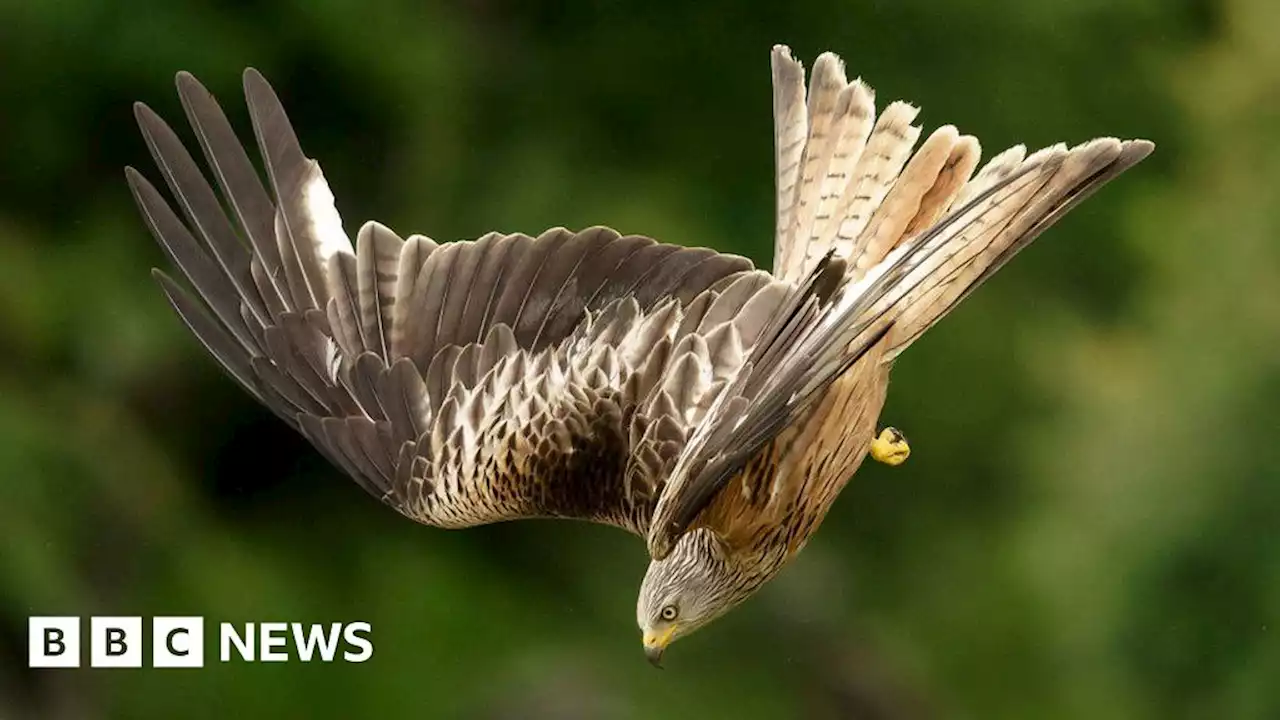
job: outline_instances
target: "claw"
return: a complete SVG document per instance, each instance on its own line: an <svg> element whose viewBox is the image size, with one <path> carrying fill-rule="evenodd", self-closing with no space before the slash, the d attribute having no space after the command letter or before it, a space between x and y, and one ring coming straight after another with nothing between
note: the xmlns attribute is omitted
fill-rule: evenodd
<svg viewBox="0 0 1280 720"><path fill-rule="evenodd" d="M872 458L879 462L892 466L897 466L906 461L910 454L910 447L904 435L894 427L885 427L871 443L869 451Z"/></svg>

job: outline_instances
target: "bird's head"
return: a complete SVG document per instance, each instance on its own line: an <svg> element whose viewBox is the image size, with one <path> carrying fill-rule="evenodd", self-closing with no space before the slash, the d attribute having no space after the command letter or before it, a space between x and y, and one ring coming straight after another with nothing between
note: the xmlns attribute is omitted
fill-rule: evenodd
<svg viewBox="0 0 1280 720"><path fill-rule="evenodd" d="M642 633L645 653L651 663L659 668L662 655L671 642L689 634L719 617L749 596L758 583L748 583L749 574L730 557L717 537L710 530L698 529L681 536L666 559L651 561L641 586L637 604L637 622Z"/></svg>

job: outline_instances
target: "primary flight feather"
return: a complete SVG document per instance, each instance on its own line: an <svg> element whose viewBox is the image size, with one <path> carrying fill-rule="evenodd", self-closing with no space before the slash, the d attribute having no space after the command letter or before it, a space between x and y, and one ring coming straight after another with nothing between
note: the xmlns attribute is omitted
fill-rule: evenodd
<svg viewBox="0 0 1280 720"><path fill-rule="evenodd" d="M418 234L405 238L369 221L350 240L318 163L306 157L274 91L256 70L245 71L244 88L266 184L211 94L189 74L178 74L177 90L206 164L203 170L168 125L142 103L135 106L138 123L174 205L132 167L125 172L145 222L186 284L152 271L180 318L235 380L383 503L417 522L451 529L536 516L574 518L618 526L646 539L652 559L638 595L637 616L647 656L656 664L669 643L718 617L751 595L801 550L866 454L899 463L908 450L897 430L875 431L894 359L987 277L1079 201L1152 152L1151 142L1108 138L1033 152L1011 147L979 168L979 142L945 125L921 142L915 107L895 101L877 116L873 91L860 80L847 81L841 60L829 52L817 58L806 90L803 67L780 45L773 50L777 212L773 273L758 270L744 258L594 227L575 232L556 227L537 236L491 233L473 241L440 243Z"/></svg>

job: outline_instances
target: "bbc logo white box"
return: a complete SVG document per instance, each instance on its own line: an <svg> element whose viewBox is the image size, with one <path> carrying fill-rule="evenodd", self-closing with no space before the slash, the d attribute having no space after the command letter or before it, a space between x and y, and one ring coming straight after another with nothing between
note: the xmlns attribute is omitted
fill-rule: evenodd
<svg viewBox="0 0 1280 720"><path fill-rule="evenodd" d="M73 668L80 666L80 618L72 616L29 617L29 668Z"/></svg>
<svg viewBox="0 0 1280 720"><path fill-rule="evenodd" d="M137 668L142 666L142 617L105 617L93 616L91 620L90 649L90 663L91 667L112 668Z"/></svg>
<svg viewBox="0 0 1280 720"><path fill-rule="evenodd" d="M152 666L158 668L198 668L204 666L204 624L202 616L181 616L179 617L154 617L152 621Z"/></svg>

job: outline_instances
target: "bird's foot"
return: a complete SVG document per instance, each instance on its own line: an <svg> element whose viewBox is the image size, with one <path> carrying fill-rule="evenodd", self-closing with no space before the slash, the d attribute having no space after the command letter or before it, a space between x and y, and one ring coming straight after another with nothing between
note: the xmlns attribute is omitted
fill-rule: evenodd
<svg viewBox="0 0 1280 720"><path fill-rule="evenodd" d="M897 466L906 461L910 454L910 447L904 435L894 427L885 427L871 443L869 452L872 458L879 462L892 466Z"/></svg>

